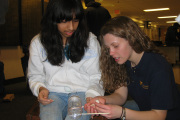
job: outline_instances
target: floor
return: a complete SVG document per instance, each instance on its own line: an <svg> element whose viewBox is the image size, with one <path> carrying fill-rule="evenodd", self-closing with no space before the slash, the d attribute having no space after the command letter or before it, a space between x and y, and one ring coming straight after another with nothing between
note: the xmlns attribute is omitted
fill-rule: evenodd
<svg viewBox="0 0 180 120"><path fill-rule="evenodd" d="M10 102L4 102L0 101L0 120L26 120L26 115L29 110L34 103L37 98L34 96L32 94L26 87L26 82L21 82L19 83L13 84L5 86L5 87L7 94L14 94L15 98Z"/></svg>

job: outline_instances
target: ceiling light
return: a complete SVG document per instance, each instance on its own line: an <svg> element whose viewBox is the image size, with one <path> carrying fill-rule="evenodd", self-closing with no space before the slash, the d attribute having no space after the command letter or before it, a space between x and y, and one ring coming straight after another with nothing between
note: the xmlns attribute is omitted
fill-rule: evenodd
<svg viewBox="0 0 180 120"><path fill-rule="evenodd" d="M180 13L177 18L175 19L180 25Z"/></svg>
<svg viewBox="0 0 180 120"><path fill-rule="evenodd" d="M167 18L176 18L178 16L163 16L161 17L156 17L160 19Z"/></svg>
<svg viewBox="0 0 180 120"><path fill-rule="evenodd" d="M145 27L142 25L138 27L143 28Z"/></svg>
<svg viewBox="0 0 180 120"><path fill-rule="evenodd" d="M169 8L159 8L155 9L146 9L142 11L146 11L145 12L157 11L170 10Z"/></svg>
<svg viewBox="0 0 180 120"><path fill-rule="evenodd" d="M176 23L178 21L168 21L165 23Z"/></svg>
<svg viewBox="0 0 180 120"><path fill-rule="evenodd" d="M136 18L131 18L133 21L138 23L143 24L143 21L135 19Z"/></svg>

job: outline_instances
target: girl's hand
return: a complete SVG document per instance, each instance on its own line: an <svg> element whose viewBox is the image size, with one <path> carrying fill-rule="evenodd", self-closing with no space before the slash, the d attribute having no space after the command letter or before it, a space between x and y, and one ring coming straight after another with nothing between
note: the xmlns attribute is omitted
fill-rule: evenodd
<svg viewBox="0 0 180 120"><path fill-rule="evenodd" d="M93 97L87 97L86 99L86 103L89 103L92 98Z"/></svg>
<svg viewBox="0 0 180 120"><path fill-rule="evenodd" d="M117 105L108 105L97 103L95 103L95 107L99 114L100 113L110 113L108 114L100 114L103 116L107 118L108 119L113 119L120 118L122 111L122 107Z"/></svg>
<svg viewBox="0 0 180 120"><path fill-rule="evenodd" d="M41 104L46 105L51 103L54 101L52 99L48 99L49 92L48 89L44 88L45 87L40 87L38 96L38 100Z"/></svg>
<svg viewBox="0 0 180 120"><path fill-rule="evenodd" d="M105 104L105 99L101 96L97 96L99 97L92 98L88 98L86 99L87 103L84 105L84 109L88 112L86 113L96 113L98 112L95 107L95 103L98 103ZM92 117L94 116L93 114ZM97 115L99 114L95 114Z"/></svg>

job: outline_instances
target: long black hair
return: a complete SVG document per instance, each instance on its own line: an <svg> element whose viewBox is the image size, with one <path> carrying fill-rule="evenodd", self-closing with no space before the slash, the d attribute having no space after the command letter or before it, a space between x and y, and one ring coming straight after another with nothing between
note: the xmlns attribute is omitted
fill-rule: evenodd
<svg viewBox="0 0 180 120"><path fill-rule="evenodd" d="M63 20L68 21L73 20L73 16L74 14L79 21L79 24L77 29L70 38L67 39L68 41L69 46L68 51L68 55L69 59L73 62L79 62L82 58L84 56L85 50L88 46L87 45L87 41L89 36L89 32L87 26L84 14L84 10L82 6L81 0L50 0L47 7L46 11L41 22L41 42L45 49L47 53L47 58L49 62L53 65L61 65L64 61L65 57L64 52L62 37L59 32L57 27L57 23L61 23Z"/></svg>

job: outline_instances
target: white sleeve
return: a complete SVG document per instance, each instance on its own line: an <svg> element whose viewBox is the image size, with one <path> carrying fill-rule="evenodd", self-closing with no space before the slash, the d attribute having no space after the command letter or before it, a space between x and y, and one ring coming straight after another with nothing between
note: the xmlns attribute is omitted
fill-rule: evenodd
<svg viewBox="0 0 180 120"><path fill-rule="evenodd" d="M33 39L30 46L29 51L30 51L30 55L28 65L28 79L30 88L32 92L35 96L38 96L39 92L39 88L42 87L46 87L44 83L45 79L45 74L43 69L43 65L42 62L43 62L40 58L40 44L38 40L34 40L34 39L38 39L38 37L37 37Z"/></svg>
<svg viewBox="0 0 180 120"><path fill-rule="evenodd" d="M96 37L91 37L90 40L91 38L90 43L91 41L90 45L90 49L94 49L92 50L95 51L96 57L94 57L94 58L89 61L91 61L87 68L87 72L90 76L90 81L89 86L86 92L86 98L88 97L103 96L104 94L104 90L102 86L102 81L100 84L101 74L99 68L99 60L100 50L100 46L98 40L97 41Z"/></svg>

